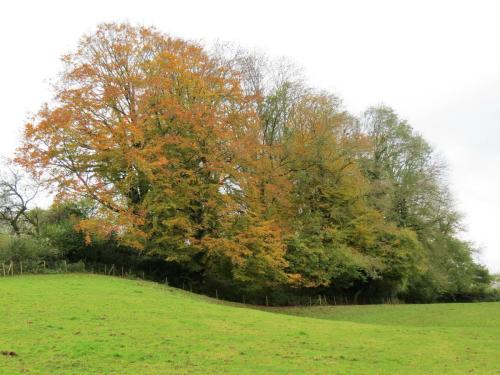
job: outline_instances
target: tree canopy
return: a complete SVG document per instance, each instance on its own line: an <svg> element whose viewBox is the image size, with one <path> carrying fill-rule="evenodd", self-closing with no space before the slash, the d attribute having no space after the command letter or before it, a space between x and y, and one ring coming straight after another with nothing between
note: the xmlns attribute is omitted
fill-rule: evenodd
<svg viewBox="0 0 500 375"><path fill-rule="evenodd" d="M358 117L347 112L337 96L308 87L290 65L271 63L261 56L234 49L209 50L196 43L169 37L154 29L125 24L101 24L94 33L82 37L75 51L63 57L64 69L55 88L54 101L44 106L25 127L24 139L16 160L57 194L57 202L85 199L94 203L97 209L77 222L77 228L90 243L92 236L114 236L121 244L180 265L207 278L249 287L332 288L351 292L357 296L364 294L404 295L427 299L446 294L454 295L477 286L474 280L485 269L473 262L471 245L459 239L460 219L445 183L445 167L430 145L389 107L372 107Z"/></svg>

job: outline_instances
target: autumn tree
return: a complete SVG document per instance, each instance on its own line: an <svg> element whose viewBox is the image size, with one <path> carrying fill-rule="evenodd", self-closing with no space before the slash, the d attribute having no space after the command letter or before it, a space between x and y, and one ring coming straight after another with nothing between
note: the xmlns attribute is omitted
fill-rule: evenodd
<svg viewBox="0 0 500 375"><path fill-rule="evenodd" d="M396 285L405 281L419 256L420 248L413 233L387 223L382 213L371 207L366 197L371 189L370 182L362 173L359 163L361 156L369 152L370 138L362 132L358 121L344 110L338 97L307 88L294 66L282 61L270 65L261 57L237 51L231 61L243 72L244 85L256 100L254 107L259 117L260 128L258 135L260 146L250 166L251 174L260 182L257 194L265 209L265 216L280 224L287 247L286 258L289 262L288 270L295 285L310 286L353 285L357 280L365 283L389 275Z"/></svg>
<svg viewBox="0 0 500 375"><path fill-rule="evenodd" d="M25 128L24 141L17 160L57 191L59 199L86 197L99 203L100 209L94 218L80 222L81 230L114 233L126 244L186 265L201 272L221 256L230 264L232 275L248 266L247 260L262 253L261 267L282 267L282 246L254 249L245 234L253 208L240 187L245 180L237 157L253 144L246 133L256 121L238 79L238 72L207 54L200 45L166 36L152 28L134 27L127 24L102 24L94 34L83 37L75 52L63 57L65 68L57 87L53 106L45 105ZM273 227L260 225L264 239Z"/></svg>
<svg viewBox="0 0 500 375"><path fill-rule="evenodd" d="M55 87L55 99L43 107L25 127L23 142L16 160L57 195L57 203L88 201L93 213L78 218L77 229L89 244L94 238L118 240L120 247L127 247L178 265L198 278L246 290L268 288L321 288L353 295L353 299L403 296L423 300L480 290L485 270L473 262L471 245L457 238L461 222L445 183L444 166L428 143L389 107L371 107L359 118L348 113L337 96L308 87L298 69L284 59L274 61L257 54L222 45L210 51L196 43L169 37L152 28L136 27L126 24L101 24L95 32L82 38L75 51L63 57L64 69ZM65 235L53 237L64 242L73 221L65 218Z"/></svg>

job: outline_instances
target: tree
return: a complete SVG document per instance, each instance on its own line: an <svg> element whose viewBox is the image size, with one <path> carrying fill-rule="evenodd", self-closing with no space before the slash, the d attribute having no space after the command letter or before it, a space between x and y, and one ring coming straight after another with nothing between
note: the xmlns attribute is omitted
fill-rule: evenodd
<svg viewBox="0 0 500 375"><path fill-rule="evenodd" d="M461 295L468 295L473 288L479 291L481 282L475 279L481 268L472 259L473 246L457 238L457 234L461 228L461 216L453 206L453 201L445 182L446 167L429 144L389 107L382 106L368 109L362 119L363 128L372 141L370 151L363 160L364 170L371 182L373 188L370 194L372 205L385 215L387 219L398 226L415 232L422 249L420 272L411 275L407 284L406 298L415 300L426 301L442 298L454 299Z"/></svg>
<svg viewBox="0 0 500 375"><path fill-rule="evenodd" d="M346 112L339 97L307 87L294 67L283 61L272 62L264 57L233 49L207 50L195 43L169 37L152 28L134 27L128 24L101 24L95 32L82 38L76 50L63 58L65 68L55 89L55 98L25 126L24 139L16 161L57 193L56 201L63 212L74 212L65 202L87 200L93 210L74 221L74 215L45 226L43 230L59 246L79 230L74 253L80 250L82 237L87 243L108 238L119 241L118 247L131 248L181 266L186 274L250 290L281 286L330 288L359 295L395 296L399 293L414 293L418 285L424 285L431 298L470 291L484 275L471 258L472 247L456 239L461 224L444 180L444 167L429 144L389 107L371 108L359 119ZM19 214L29 220L41 219L34 210L29 214Z"/></svg>
<svg viewBox="0 0 500 375"><path fill-rule="evenodd" d="M251 128L257 121L249 100L242 91L238 73L219 59L212 58L198 45L166 36L151 28L133 27L127 24L102 24L96 32L83 38L75 52L64 57L65 69L56 88L55 105L45 105L34 119L26 125L23 142L17 161L58 192L58 200L85 197L99 203L99 209L94 217L80 222L80 229L89 232L104 232L118 236L124 244L162 256L171 261L181 262L192 269L204 272L214 251L227 258L234 267L241 267L249 255L248 244L239 242L237 230L245 233L245 216L255 215L255 211L241 188L252 180L244 176L243 155L256 146ZM229 254L223 249L230 244L233 251ZM274 225L264 227L273 231Z"/></svg>
<svg viewBox="0 0 500 375"><path fill-rule="evenodd" d="M409 124L405 121L400 119L391 108L383 106L368 109L362 119L363 128L372 141L370 151L364 165L367 174L375 188L372 194L373 203L386 214L388 218L399 226L410 228L425 236L424 232L434 228L451 233L460 228L460 217L453 207L453 203L448 190L444 184L446 167L444 163L436 154L430 145L425 141L421 135L415 133Z"/></svg>
<svg viewBox="0 0 500 375"><path fill-rule="evenodd" d="M7 225L15 235L20 235L22 230L26 227L26 224L36 224L29 212L30 207L32 203L37 196L38 192L38 186L19 170L9 165L0 177L0 222Z"/></svg>
<svg viewBox="0 0 500 375"><path fill-rule="evenodd" d="M293 188L292 193L295 213L294 234L287 257L293 266L302 270L307 286L328 285L359 288L377 279L386 278L395 284L394 290L408 277L409 269L414 268L420 251L418 243L412 234L386 222L383 215L371 207L367 199L370 189L370 181L364 177L358 160L368 151L368 139L361 133L357 121L342 109L340 101L334 96L310 92L295 105L290 117L289 132L285 145L290 162L290 176Z"/></svg>

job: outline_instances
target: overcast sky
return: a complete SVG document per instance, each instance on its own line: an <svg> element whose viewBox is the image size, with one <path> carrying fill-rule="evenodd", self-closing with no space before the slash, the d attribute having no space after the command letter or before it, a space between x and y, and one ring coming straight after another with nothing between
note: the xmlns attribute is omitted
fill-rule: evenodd
<svg viewBox="0 0 500 375"><path fill-rule="evenodd" d="M493 1L336 1L235 1L148 1L144 0L94 1L3 1L0 5L0 118L1 123L0 154L10 156L18 143L21 130L28 113L35 112L42 103L50 98L50 80L55 78L61 66L60 56L73 48L81 35L93 30L98 23L106 21L126 21L155 26L170 35L209 43L216 39L235 42L247 48L260 51L275 57L286 56L304 68L306 75L313 86L335 92L343 98L347 109L357 114L370 105L383 103L391 106L431 143L446 159L450 167L450 182L458 207L466 216L467 233L463 236L483 248L478 258L493 271L500 272L500 237L498 216L500 212L500 6Z"/></svg>

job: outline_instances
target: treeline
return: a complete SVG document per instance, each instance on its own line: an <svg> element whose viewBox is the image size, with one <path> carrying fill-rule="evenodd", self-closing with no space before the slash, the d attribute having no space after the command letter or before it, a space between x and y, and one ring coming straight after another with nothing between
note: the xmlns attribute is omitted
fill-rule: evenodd
<svg viewBox="0 0 500 375"><path fill-rule="evenodd" d="M341 295L357 303L399 298L406 301L469 300L489 298L491 277L486 269L473 261L474 246L460 239L461 222L445 183L445 167L428 143L391 109L384 106L370 108L359 117L346 112L337 96L308 87L288 64L273 62L249 52L222 46L209 50L197 44L169 37L153 29L121 24L103 24L93 34L83 37L75 51L63 57L64 67L52 103L43 107L27 126L15 161L29 171L41 185L58 193L55 206L45 212L46 219L59 210L64 212L65 239L55 240L39 228L34 235L58 242L56 247L74 260L112 251L114 263L148 259L177 279L188 279L201 289L216 287L229 297L274 295L274 301L289 301L314 292L332 296Z"/></svg>

